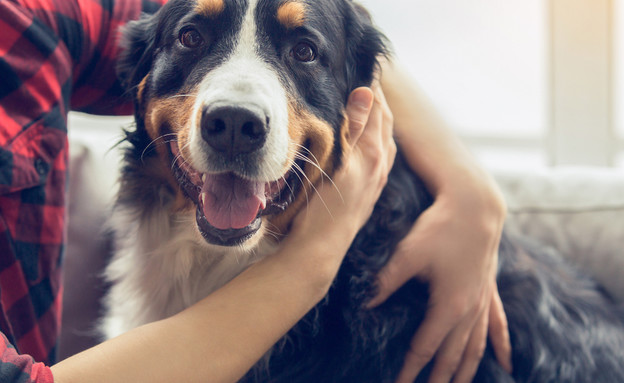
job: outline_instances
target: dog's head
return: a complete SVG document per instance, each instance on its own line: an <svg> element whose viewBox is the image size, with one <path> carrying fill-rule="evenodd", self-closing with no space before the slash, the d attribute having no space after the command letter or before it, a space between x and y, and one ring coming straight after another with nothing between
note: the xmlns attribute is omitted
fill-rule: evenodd
<svg viewBox="0 0 624 383"><path fill-rule="evenodd" d="M172 209L194 212L199 232L208 243L224 246L254 243L267 230L259 230L269 224L272 231L285 232L293 216L303 205L317 182L340 166L347 130L345 104L351 90L371 83L379 55L384 53L383 38L373 26L366 11L349 0L171 0L157 13L130 24L125 31L126 48L118 70L121 79L135 97L137 135L144 138L132 140L143 156L153 156L157 161L149 161L155 173L169 173L166 178L178 195Z"/></svg>

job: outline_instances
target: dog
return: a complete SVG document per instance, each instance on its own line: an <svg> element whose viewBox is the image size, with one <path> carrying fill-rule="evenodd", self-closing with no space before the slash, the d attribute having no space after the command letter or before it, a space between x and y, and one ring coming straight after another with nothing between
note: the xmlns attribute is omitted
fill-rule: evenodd
<svg viewBox="0 0 624 383"><path fill-rule="evenodd" d="M125 49L117 72L134 99L136 127L125 135L128 143L113 220L117 250L105 273L111 287L105 302L107 309L101 328L108 339L137 326L174 315L222 286L254 262L273 252L316 184L340 168L346 144L345 104L352 89L371 84L380 57L387 53L387 43L364 8L349 0L172 0L159 11L130 24L124 32ZM243 378L244 382L392 382L397 377L412 338L427 310L428 285L413 278L377 309L364 308L375 292L375 279L398 243L433 200L421 181L407 166L400 149L386 186L370 218L355 239L327 296ZM624 382L624 315L596 283L569 266L553 253L527 240L502 235L497 282L509 323L514 370L511 376L497 364L490 344L486 349L474 381L481 382ZM416 381L426 382L432 364L423 370Z"/></svg>

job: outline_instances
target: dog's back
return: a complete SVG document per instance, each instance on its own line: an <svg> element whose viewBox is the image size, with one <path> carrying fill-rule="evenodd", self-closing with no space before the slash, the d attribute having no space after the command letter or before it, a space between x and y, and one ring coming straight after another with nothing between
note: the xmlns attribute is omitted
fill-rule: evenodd
<svg viewBox="0 0 624 383"><path fill-rule="evenodd" d="M379 307L371 310L364 307L373 294L376 275L390 257L399 240L403 238L421 212L429 206L431 199L424 186L413 174L399 153L387 185L369 221L363 228L352 245L335 282L327 297L293 329L244 380L248 382L393 382L397 376L413 335L423 319L427 308L428 292L427 283L411 280ZM568 265L554 252L522 238L512 238L504 233L499 251L498 288L508 319L512 350L513 375L509 376L498 364L489 344L474 381L483 382L624 382L624 313L603 292L597 284ZM427 382L431 364L418 377L417 382Z"/></svg>

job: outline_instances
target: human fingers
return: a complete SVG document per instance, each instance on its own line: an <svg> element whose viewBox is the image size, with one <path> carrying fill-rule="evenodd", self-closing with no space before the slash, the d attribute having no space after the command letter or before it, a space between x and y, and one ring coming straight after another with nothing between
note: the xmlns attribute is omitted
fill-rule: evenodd
<svg viewBox="0 0 624 383"><path fill-rule="evenodd" d="M361 149L370 151L371 158L378 159L387 158L389 153L391 154L397 150L388 150L390 146L395 146L393 136L393 116L389 108L382 90L378 83L374 82L370 89L364 88L371 91L373 96L373 102L364 128L359 138L362 142ZM353 92L354 96L363 96L355 92L362 88L358 88ZM395 156L390 156L393 160ZM355 124L360 126L362 124Z"/></svg>
<svg viewBox="0 0 624 383"><path fill-rule="evenodd" d="M489 309L489 323L488 328L490 340L493 347L496 358L505 371L511 374L513 369L512 360L511 361L512 352L507 319L504 310L503 304L495 284Z"/></svg>
<svg viewBox="0 0 624 383"><path fill-rule="evenodd" d="M405 357L403 365L398 377L396 383L412 383L421 371L431 360L435 355L441 344L451 330L455 325L454 321L449 321L449 315L440 309L441 305L435 305L428 309L425 319L412 339L409 349Z"/></svg>
<svg viewBox="0 0 624 383"><path fill-rule="evenodd" d="M412 264L414 257L406 251L397 250L388 262L378 274L376 283L377 291L376 295L368 302L367 307L372 308L377 307L387 300L389 296L393 294L397 289L405 284L409 279L413 278L416 273L415 268Z"/></svg>
<svg viewBox="0 0 624 383"><path fill-rule="evenodd" d="M473 313L472 309L467 312L459 311L454 313L450 312L445 313L455 320L456 324L444 339L435 355L434 367L429 378L429 383L449 383L462 363L466 348L478 318ZM481 309L479 313L484 312Z"/></svg>
<svg viewBox="0 0 624 383"><path fill-rule="evenodd" d="M348 119L349 129L349 133L347 136L347 140L350 146L355 145L366 127L374 100L374 95L372 89L365 87L356 88L350 95L346 107L346 114Z"/></svg>
<svg viewBox="0 0 624 383"><path fill-rule="evenodd" d="M371 299L367 305L368 308L373 308L378 306L387 300L390 295L391 295L408 281L416 275L423 277L427 276L426 270L429 259L428 253L431 251L427 238L429 234L427 219L430 212L426 210L421 217L410 230L408 234L398 245L393 255L385 266L378 272L376 284L377 291L375 296Z"/></svg>
<svg viewBox="0 0 624 383"><path fill-rule="evenodd" d="M487 336L489 309L489 304L480 314L479 318L473 328L472 332L463 352L462 359L454 375L453 382L456 383L468 383L472 381L476 373L485 350L487 342Z"/></svg>
<svg viewBox="0 0 624 383"><path fill-rule="evenodd" d="M387 102L385 95L379 82L377 80L372 84L372 89L375 95L375 104L378 106L381 113L382 124L381 135L381 139L386 149L388 170L391 169L394 162L397 149L396 143L394 139L394 116Z"/></svg>
<svg viewBox="0 0 624 383"><path fill-rule="evenodd" d="M353 148L355 152L359 152L360 156L351 156L350 161L360 161L359 165L363 167L364 174L369 182L367 182L375 192L375 202L386 183L389 171L394 161L396 150L396 145L392 136L393 124L393 117L388 106L380 86L375 82L371 88L374 98L368 117L366 124L357 141ZM375 188L374 180L378 181Z"/></svg>

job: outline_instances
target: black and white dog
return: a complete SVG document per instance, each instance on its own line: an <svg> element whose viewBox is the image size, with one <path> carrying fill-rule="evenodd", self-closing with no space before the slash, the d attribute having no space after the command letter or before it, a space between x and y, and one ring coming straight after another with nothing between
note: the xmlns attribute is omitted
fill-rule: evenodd
<svg viewBox="0 0 624 383"><path fill-rule="evenodd" d="M127 133L128 143L114 221L119 248L106 273L112 287L106 301L108 311L101 327L109 338L140 325L173 315L219 288L254 262L272 252L315 184L341 166L346 130L345 103L353 88L370 84L379 56L385 53L384 41L364 9L349 0L172 0L158 12L131 24L125 32L127 47L118 72L135 99L136 129ZM398 373L411 340L427 309L428 285L412 280L374 311L363 308L374 293L375 276L422 211L430 205L432 199L399 154L386 187L370 219L352 244L337 278L327 297L311 312L243 380L247 382L392 382ZM513 352L514 376L509 376L498 365L488 347L475 380L485 382L624 382L624 316L596 284L539 247L504 237L501 244L498 285L508 318ZM416 381L425 381L429 370L425 369Z"/></svg>

